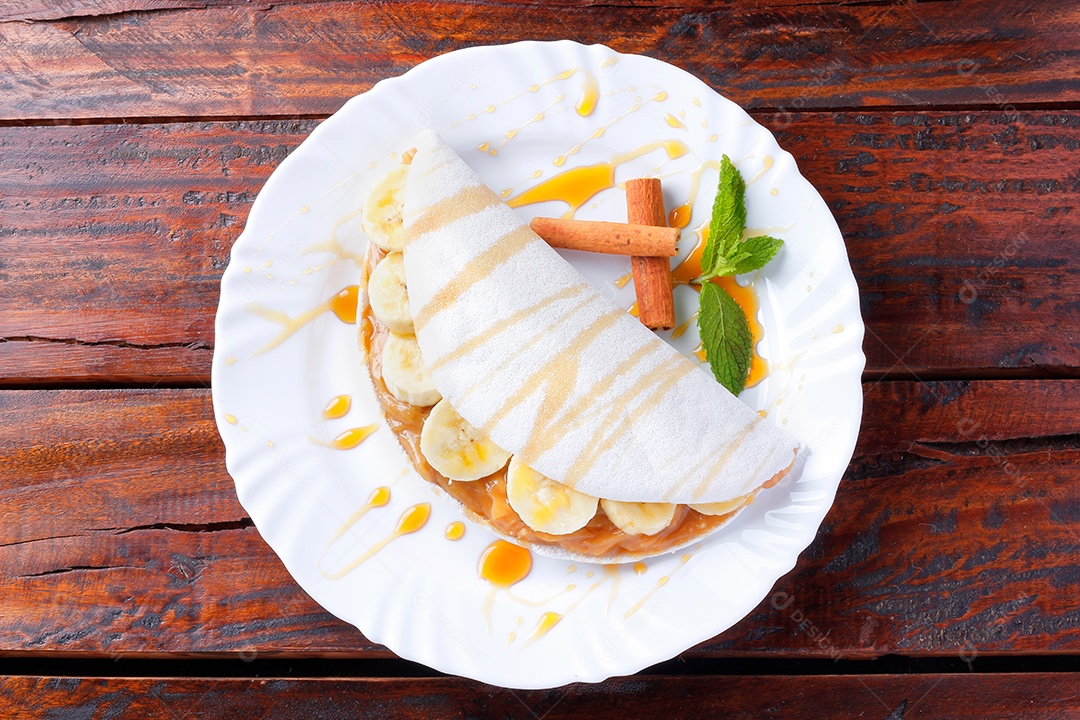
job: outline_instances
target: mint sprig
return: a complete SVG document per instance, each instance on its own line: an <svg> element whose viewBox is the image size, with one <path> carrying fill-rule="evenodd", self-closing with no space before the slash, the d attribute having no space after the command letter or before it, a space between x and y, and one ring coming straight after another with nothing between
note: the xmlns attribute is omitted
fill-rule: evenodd
<svg viewBox="0 0 1080 720"><path fill-rule="evenodd" d="M718 187L702 258L702 274L694 282L701 285L698 324L705 355L718 382L737 396L745 387L753 351L748 319L740 306L725 290L710 281L718 277L746 273L761 268L775 256L783 244L782 240L766 235L743 239L746 224L745 181L725 154L722 158Z"/></svg>

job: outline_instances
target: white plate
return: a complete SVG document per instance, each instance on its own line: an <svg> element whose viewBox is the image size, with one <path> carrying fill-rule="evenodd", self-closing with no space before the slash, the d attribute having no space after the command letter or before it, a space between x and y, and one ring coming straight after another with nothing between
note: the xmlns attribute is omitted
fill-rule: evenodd
<svg viewBox="0 0 1080 720"><path fill-rule="evenodd" d="M660 61L566 41L472 48L438 57L353 99L323 124L277 169L260 193L223 277L212 375L215 412L240 501L298 583L324 607L396 653L443 671L513 688L541 688L632 673L723 632L756 606L815 536L853 451L861 417L862 325L857 293L841 235L826 205L768 131L696 78ZM472 524L459 542L445 540L444 531L461 513L413 472L385 426L353 450L321 446L347 429L382 422L352 325L317 309L357 278L365 242L356 213L367 191L421 128L438 129L493 189L514 195L563 170L602 162L650 143L678 140L689 152L671 160L661 147L618 165L614 180L649 174L662 175L669 209L688 200L694 169L727 153L747 178L748 223L785 239L785 249L754 282L766 335L757 350L770 362L770 375L741 398L798 437L810 449L795 471L714 536L684 552L648 560L641 575L631 565L607 568L534 557L531 574L509 591L494 589L477 575L478 558L494 537ZM616 288L613 281L629 271L626 259L566 254L599 287L630 307L633 287ZM431 518L420 531L400 537L340 579L329 578L389 534L407 507L430 502ZM625 221L623 192L617 187L596 194L576 216ZM705 169L688 231L707 222L717 171ZM367 513L334 541L333 535L379 486L390 486L390 502ZM352 396L352 410L342 419L324 420L322 407L338 394ZM679 321L687 319L695 301L692 289L677 288ZM522 207L523 214L561 215L567 205L553 202ZM563 618L543 636L531 637L550 612ZM288 316L300 329L271 350ZM697 343L693 327L673 345L689 353ZM592 111L578 103L596 97Z"/></svg>

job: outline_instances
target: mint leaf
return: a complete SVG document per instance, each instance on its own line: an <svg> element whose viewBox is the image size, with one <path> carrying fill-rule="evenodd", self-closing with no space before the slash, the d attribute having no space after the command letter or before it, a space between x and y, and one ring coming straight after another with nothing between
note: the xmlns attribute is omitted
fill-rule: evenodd
<svg viewBox="0 0 1080 720"><path fill-rule="evenodd" d="M697 322L706 356L717 381L737 397L744 388L748 377L752 355L752 338L747 318L743 310L730 295L715 283L708 282L701 286L699 313Z"/></svg>
<svg viewBox="0 0 1080 720"><path fill-rule="evenodd" d="M746 219L745 198L745 183L740 173L731 162L727 155L722 156L718 186L714 202L709 228L702 257L702 276L711 278L721 275L732 274L734 267L730 259L739 246Z"/></svg>
<svg viewBox="0 0 1080 720"><path fill-rule="evenodd" d="M755 236L740 243L738 256L733 262L735 269L734 274L741 274L760 269L772 259L783 245L783 240L769 236Z"/></svg>

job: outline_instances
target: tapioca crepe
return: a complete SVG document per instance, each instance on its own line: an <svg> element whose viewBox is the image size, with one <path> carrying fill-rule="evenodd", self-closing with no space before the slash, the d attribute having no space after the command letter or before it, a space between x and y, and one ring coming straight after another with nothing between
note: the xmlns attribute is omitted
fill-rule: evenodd
<svg viewBox="0 0 1080 720"><path fill-rule="evenodd" d="M436 388L468 422L542 474L588 495L626 502L706 503L729 501L752 492L791 466L798 443L722 387L710 374L675 350L602 294L539 237L432 131L419 135L406 186L403 213L405 274L417 341Z"/></svg>

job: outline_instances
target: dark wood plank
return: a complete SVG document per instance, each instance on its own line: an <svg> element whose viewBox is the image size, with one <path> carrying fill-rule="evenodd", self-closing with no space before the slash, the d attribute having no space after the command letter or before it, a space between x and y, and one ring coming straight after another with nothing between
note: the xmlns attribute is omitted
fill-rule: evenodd
<svg viewBox="0 0 1080 720"><path fill-rule="evenodd" d="M868 330L864 348L868 371L880 377L891 370L923 377L962 368L991 372L1009 368L1075 372L1080 362L1080 218L1075 211L1080 191L1080 114L937 113L837 114L810 113L792 117L790 126L778 128L778 141L795 155L802 172L822 192L843 232L860 291L863 314Z"/></svg>
<svg viewBox="0 0 1080 720"><path fill-rule="evenodd" d="M332 113L349 97L432 56L469 45L511 42L522 38L610 43L616 50L649 54L689 70L746 107L794 109L912 105L996 107L1007 103L1074 102L1080 97L1080 60L1075 52L1080 9L1076 2L957 0L953 2L864 3L763 8L726 4L708 8L581 6L560 7L534 3L293 3L95 16L27 23L0 24L0 118L12 120L121 117L310 115Z"/></svg>
<svg viewBox="0 0 1080 720"><path fill-rule="evenodd" d="M46 20L71 19L83 17L92 17L130 12L142 12L156 10L184 9L205 7L212 4L220 4L211 0L121 0L117 1L87 0L22 0L17 6L13 4L0 7L0 22L32 22Z"/></svg>
<svg viewBox="0 0 1080 720"><path fill-rule="evenodd" d="M890 653L970 657L979 654L1080 652L1080 615L1073 601L1080 589L1077 545L1080 540L1080 381L988 381L928 383L885 382L866 386L865 435L818 538L760 606L735 628L687 653L692 657L874 657ZM209 392L197 390L121 391L0 391L0 484L5 518L0 527L0 652L84 654L222 652L387 655L352 628L326 614L296 586L236 503L212 421Z"/></svg>
<svg viewBox="0 0 1080 720"><path fill-rule="evenodd" d="M314 121L251 123L0 129L0 237L5 251L0 259L0 280L5 286L0 311L0 376L47 383L69 378L135 380L208 378L219 282L232 245L264 180L316 125Z"/></svg>
<svg viewBox="0 0 1080 720"><path fill-rule="evenodd" d="M200 391L45 391L0 393L0 491L4 496L5 520L0 525L0 594L19 602L3 610L0 649L114 652L243 651L253 647L369 651L374 646L321 609L301 591L259 536L236 499L234 487L224 467L224 451L214 423L209 393Z"/></svg>
<svg viewBox="0 0 1080 720"><path fill-rule="evenodd" d="M1080 431L1080 421L1076 416L1080 408L1080 383L1051 380L1018 382L960 381L918 383L880 382L864 384L866 406L855 455L863 457L908 450L920 444L978 442L986 441L997 442L1035 438L1073 435ZM898 424L904 431L897 433Z"/></svg>
<svg viewBox="0 0 1080 720"><path fill-rule="evenodd" d="M277 0L254 3L249 0L23 0L17 5L0 7L0 22L18 21L23 22L72 19L137 12L160 11L213 7L230 7L237 6L267 10L272 6L315 3L320 0ZM662 7L669 3L664 0L569 0L543 0L544 5L555 7L604 5L610 7ZM761 0L756 7L769 7L808 4L849 4L858 0ZM689 0L679 4L685 10L715 8L720 5L739 6L738 0ZM519 6L527 3L520 0L488 0L489 4L501 4ZM324 4L335 2L345 4L345 0L324 0Z"/></svg>
<svg viewBox="0 0 1080 720"><path fill-rule="evenodd" d="M873 657L888 653L972 656L976 653L1069 652L1080 646L1080 612L1071 600L1080 590L1080 490L1076 479L1080 460L1080 382L1057 382L991 382L881 383L865 386L865 429L832 508L813 543L790 574L779 581L770 597L732 630L697 649L712 653L780 652L818 656ZM1035 629L1045 623L1057 626L1051 637Z"/></svg>
<svg viewBox="0 0 1080 720"><path fill-rule="evenodd" d="M294 680L290 679L248 679L9 677L0 679L0 709L28 718L183 717L263 718L268 717L421 719L459 717L530 717L550 719L593 717L858 718L1028 718L1033 719L1074 717L1080 713L1080 692L1074 678L1060 673L996 674L678 677L652 676L616 679L593 685L577 684L546 691L513 691L455 678Z"/></svg>
<svg viewBox="0 0 1080 720"><path fill-rule="evenodd" d="M1080 113L1062 111L1020 114L932 112L804 113L778 119L769 113L758 117L778 130L780 143L795 155L804 174L819 188L840 223L862 295L869 372L879 377L891 371L911 375L1024 371L1075 373L1080 367L1080 275L1076 262L1080 217L1074 210L1080 190L1076 172L1080 135ZM0 282L0 383L208 381L219 276L259 188L273 169L314 127L315 121L252 122L59 127L0 128Z"/></svg>

